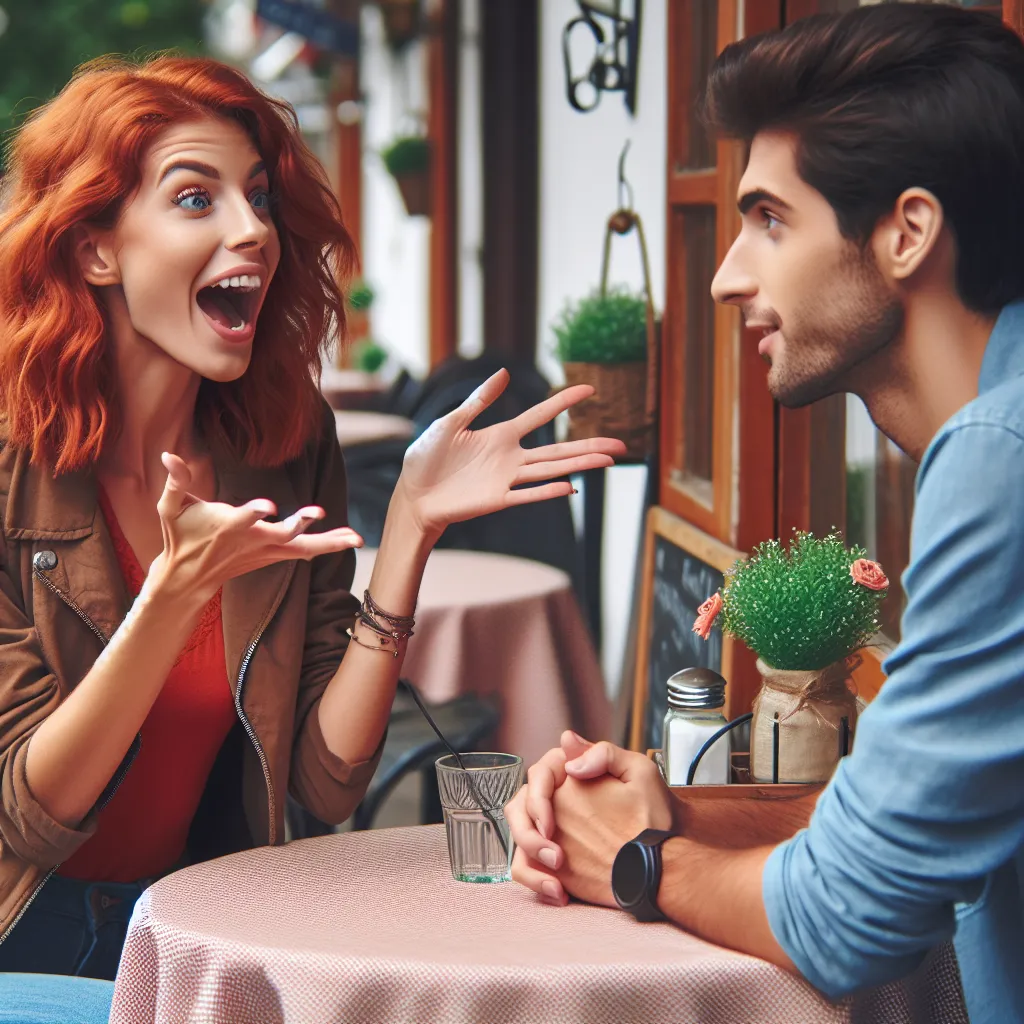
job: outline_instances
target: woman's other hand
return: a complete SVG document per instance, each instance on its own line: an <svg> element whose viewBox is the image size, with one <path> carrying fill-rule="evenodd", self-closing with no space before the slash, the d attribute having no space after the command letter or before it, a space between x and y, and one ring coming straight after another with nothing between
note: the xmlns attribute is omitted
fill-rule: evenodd
<svg viewBox="0 0 1024 1024"><path fill-rule="evenodd" d="M521 439L595 392L587 384L569 387L512 419L480 430L470 430L471 423L502 394L510 379L507 370L500 370L481 385L461 406L435 422L409 447L394 497L408 506L424 533L435 540L449 524L482 516L511 506L566 496L572 492L571 483L556 478L614 464L614 456L625 454L625 444L612 438L596 438L529 449L521 447Z"/></svg>
<svg viewBox="0 0 1024 1024"><path fill-rule="evenodd" d="M149 576L165 583L173 580L194 597L209 600L226 580L289 559L310 559L318 555L362 546L363 540L350 528L340 528L309 535L304 533L313 522L324 517L324 509L307 505L279 523L264 522L265 517L277 514L276 506L268 500L257 499L239 507L219 502L203 501L190 492L191 474L185 462L175 454L163 453L162 461L169 474L158 506L165 548L150 567Z"/></svg>

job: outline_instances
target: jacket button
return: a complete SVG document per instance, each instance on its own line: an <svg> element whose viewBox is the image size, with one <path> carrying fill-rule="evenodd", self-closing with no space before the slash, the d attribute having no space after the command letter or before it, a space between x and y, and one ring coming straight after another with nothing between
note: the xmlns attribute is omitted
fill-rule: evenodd
<svg viewBox="0 0 1024 1024"><path fill-rule="evenodd" d="M33 560L33 565L37 570L44 571L49 571L55 568L58 560L55 552L48 550L42 550L35 554Z"/></svg>

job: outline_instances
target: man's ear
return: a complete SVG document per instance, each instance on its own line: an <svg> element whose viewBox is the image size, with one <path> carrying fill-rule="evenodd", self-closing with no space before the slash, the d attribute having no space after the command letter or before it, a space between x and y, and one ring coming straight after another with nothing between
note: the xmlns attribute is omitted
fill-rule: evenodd
<svg viewBox="0 0 1024 1024"><path fill-rule="evenodd" d="M88 283L97 286L107 286L121 283L119 267L106 232L90 225L79 225L74 228L75 254L84 277Z"/></svg>
<svg viewBox="0 0 1024 1024"><path fill-rule="evenodd" d="M944 248L941 243L945 225L943 208L933 193L920 187L907 190L898 197L892 213L883 219L876 228L872 242L876 259L881 270L891 279L902 282L911 277L936 250Z"/></svg>

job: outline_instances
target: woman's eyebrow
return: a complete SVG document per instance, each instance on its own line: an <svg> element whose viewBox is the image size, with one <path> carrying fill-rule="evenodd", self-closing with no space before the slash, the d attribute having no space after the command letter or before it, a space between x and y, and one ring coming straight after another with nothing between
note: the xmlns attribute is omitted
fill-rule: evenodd
<svg viewBox="0 0 1024 1024"><path fill-rule="evenodd" d="M200 174L215 180L220 180L221 176L217 169L210 165L200 161L190 160L176 160L160 176L159 183L163 182L171 174L181 170L185 170ZM266 172L266 166L263 161L259 161L251 168L248 176L250 180Z"/></svg>

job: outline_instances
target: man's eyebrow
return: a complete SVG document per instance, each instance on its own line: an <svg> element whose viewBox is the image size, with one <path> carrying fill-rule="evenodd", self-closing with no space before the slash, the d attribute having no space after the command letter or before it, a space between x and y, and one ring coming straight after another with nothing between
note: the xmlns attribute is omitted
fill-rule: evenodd
<svg viewBox="0 0 1024 1024"><path fill-rule="evenodd" d="M780 197L764 189L757 188L746 192L740 197L737 204L740 213L745 215L755 206L760 203L766 203L784 211L791 211L792 207Z"/></svg>
<svg viewBox="0 0 1024 1024"><path fill-rule="evenodd" d="M173 173L183 170L201 174L215 180L220 180L220 175L216 168L203 162L191 160L177 160L164 171L160 178L160 184ZM249 173L250 180L265 172L266 168L264 161L258 161L251 169Z"/></svg>

